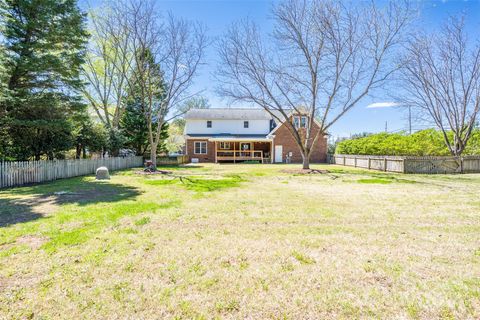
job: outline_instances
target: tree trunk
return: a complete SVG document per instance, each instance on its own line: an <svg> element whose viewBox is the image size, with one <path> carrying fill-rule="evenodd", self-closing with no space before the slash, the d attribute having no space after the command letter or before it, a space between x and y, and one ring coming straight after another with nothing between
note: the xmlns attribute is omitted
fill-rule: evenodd
<svg viewBox="0 0 480 320"><path fill-rule="evenodd" d="M156 170L157 166L157 147L156 145L152 145L151 147L151 151L150 153L153 169Z"/></svg>
<svg viewBox="0 0 480 320"><path fill-rule="evenodd" d="M80 159L81 153L81 145L79 144L77 144L76 149L76 154L75 158L78 159Z"/></svg>
<svg viewBox="0 0 480 320"><path fill-rule="evenodd" d="M302 154L303 164L303 169L306 170L310 169L310 160L308 155Z"/></svg>

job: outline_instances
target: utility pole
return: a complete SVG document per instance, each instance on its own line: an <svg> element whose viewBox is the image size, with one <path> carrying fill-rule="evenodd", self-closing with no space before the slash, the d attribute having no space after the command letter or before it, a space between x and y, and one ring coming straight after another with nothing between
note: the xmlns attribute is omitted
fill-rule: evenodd
<svg viewBox="0 0 480 320"><path fill-rule="evenodd" d="M385 122L385 131L387 134L388 130L388 124L386 120Z"/></svg>
<svg viewBox="0 0 480 320"><path fill-rule="evenodd" d="M409 104L408 108L409 116L408 115L409 121L409 133L411 136L412 132L412 118L411 111L411 107Z"/></svg>

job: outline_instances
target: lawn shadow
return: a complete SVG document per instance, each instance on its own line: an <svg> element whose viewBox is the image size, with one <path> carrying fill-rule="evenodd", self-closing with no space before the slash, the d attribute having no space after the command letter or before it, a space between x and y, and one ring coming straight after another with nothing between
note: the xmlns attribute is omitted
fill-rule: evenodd
<svg viewBox="0 0 480 320"><path fill-rule="evenodd" d="M84 178L75 178L51 183L34 186L8 190L0 192L0 227L6 227L14 224L23 223L39 219L55 213L61 205L76 204L82 206L100 203L110 203L134 198L141 194L140 190L134 187L92 180L88 180ZM3 194L8 194L8 197L1 198Z"/></svg>

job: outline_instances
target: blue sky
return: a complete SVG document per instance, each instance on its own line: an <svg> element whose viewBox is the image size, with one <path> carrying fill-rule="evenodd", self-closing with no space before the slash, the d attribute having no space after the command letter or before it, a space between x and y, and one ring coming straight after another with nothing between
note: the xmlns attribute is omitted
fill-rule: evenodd
<svg viewBox="0 0 480 320"><path fill-rule="evenodd" d="M199 21L207 26L209 36L213 39L222 35L233 21L247 17L257 22L263 30L270 30L273 23L269 17L269 10L276 1L256 0L157 0L157 7L159 11L170 12L177 16ZM336 123L331 130L332 136L348 136L355 133L364 132L377 132L385 130L385 123L388 123L388 131L395 131L408 128L407 118L401 110L394 108L366 108L369 104L374 103L389 102L393 100L387 94L377 93L374 97L370 97L359 104ZM438 29L444 19L453 14L463 13L466 17L470 38L478 37L480 30L480 0L440 0L436 1L418 1L420 12L419 27L432 31ZM215 47L211 46L207 51L206 58L206 65L201 69L196 81L194 90L203 90L203 95L209 98L212 107L226 107L229 102L216 95L215 90L217 85L212 74L216 70L217 60ZM100 0L80 0L80 6L85 9L90 5L94 7Z"/></svg>

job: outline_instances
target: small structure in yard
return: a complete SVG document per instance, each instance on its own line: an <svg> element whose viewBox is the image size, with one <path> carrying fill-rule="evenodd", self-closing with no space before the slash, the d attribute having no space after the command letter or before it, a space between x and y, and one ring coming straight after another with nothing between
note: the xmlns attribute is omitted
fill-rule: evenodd
<svg viewBox="0 0 480 320"><path fill-rule="evenodd" d="M96 174L96 180L109 180L110 178L109 171L107 167L103 166L98 168L97 167Z"/></svg>

